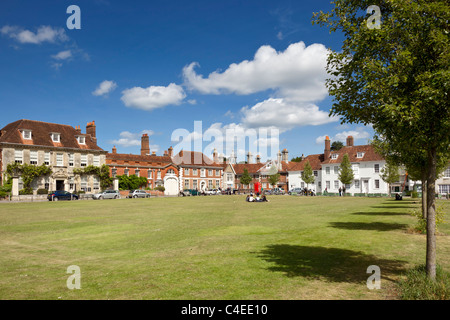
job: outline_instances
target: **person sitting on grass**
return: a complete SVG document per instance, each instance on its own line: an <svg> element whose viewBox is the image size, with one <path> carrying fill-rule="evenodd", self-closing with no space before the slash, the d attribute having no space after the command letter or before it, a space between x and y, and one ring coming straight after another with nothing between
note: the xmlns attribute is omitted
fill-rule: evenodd
<svg viewBox="0 0 450 320"><path fill-rule="evenodd" d="M254 202L255 200L252 193L251 193L248 201L250 202Z"/></svg>

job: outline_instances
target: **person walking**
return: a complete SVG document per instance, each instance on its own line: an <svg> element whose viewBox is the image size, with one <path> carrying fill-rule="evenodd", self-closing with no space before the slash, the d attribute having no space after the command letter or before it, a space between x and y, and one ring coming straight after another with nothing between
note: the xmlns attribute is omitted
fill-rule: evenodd
<svg viewBox="0 0 450 320"><path fill-rule="evenodd" d="M339 196L342 196L342 189L343 188L339 187Z"/></svg>

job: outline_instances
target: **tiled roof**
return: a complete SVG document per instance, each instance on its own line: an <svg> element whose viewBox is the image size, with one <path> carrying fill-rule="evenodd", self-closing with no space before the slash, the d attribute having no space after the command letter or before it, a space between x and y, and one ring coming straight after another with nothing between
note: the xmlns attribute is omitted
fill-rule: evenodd
<svg viewBox="0 0 450 320"><path fill-rule="evenodd" d="M11 123L7 125L1 130L0 143L5 143L51 147L56 147L86 150L93 150L104 151L94 141L90 135L80 133L73 127L69 125L57 124L31 120L26 120L22 119ZM22 130L32 130L32 139L30 140L23 139ZM58 143L52 141L50 133L60 133L60 142ZM81 144L78 144L76 136L86 136L85 145Z"/></svg>
<svg viewBox="0 0 450 320"><path fill-rule="evenodd" d="M265 166L265 163L258 163L254 164L234 164L232 165L234 170L237 175L239 175L244 173L244 169L247 169L249 174L256 174L261 168Z"/></svg>
<svg viewBox="0 0 450 320"><path fill-rule="evenodd" d="M153 163L170 164L172 163L172 159L168 156L145 155L126 154L114 153L113 153L107 153L106 158L107 161L131 161L140 162Z"/></svg>
<svg viewBox="0 0 450 320"><path fill-rule="evenodd" d="M208 157L201 152L191 151L186 151L182 150L177 154L173 158L173 163L180 166L194 166L211 167L224 168L224 165L221 163L214 163L213 160Z"/></svg>
<svg viewBox="0 0 450 320"><path fill-rule="evenodd" d="M376 161L380 161L385 160L380 154L376 153L374 147L370 145L361 145L359 146L354 146L344 147L337 151L331 152L330 158L325 160L322 164L328 164L341 163L344 155L347 153L349 157L350 162L357 162ZM364 156L361 158L357 158L357 153L360 152L364 153ZM338 159L332 159L333 153L338 155Z"/></svg>
<svg viewBox="0 0 450 320"><path fill-rule="evenodd" d="M306 157L300 162L291 162L289 163L287 171L303 171L306 164L309 160L309 162L312 168L312 170L321 170L321 165L325 156L322 154L313 154L315 155L310 155Z"/></svg>

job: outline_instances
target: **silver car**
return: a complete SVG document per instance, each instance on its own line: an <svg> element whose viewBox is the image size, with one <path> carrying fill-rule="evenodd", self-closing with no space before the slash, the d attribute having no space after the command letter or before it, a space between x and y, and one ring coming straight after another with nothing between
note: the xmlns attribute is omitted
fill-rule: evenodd
<svg viewBox="0 0 450 320"><path fill-rule="evenodd" d="M120 194L118 190L105 190L105 191L92 195L92 198L96 200L111 199L118 199L120 198Z"/></svg>
<svg viewBox="0 0 450 320"><path fill-rule="evenodd" d="M150 194L143 190L131 190L128 196L130 198L149 198L150 196Z"/></svg>

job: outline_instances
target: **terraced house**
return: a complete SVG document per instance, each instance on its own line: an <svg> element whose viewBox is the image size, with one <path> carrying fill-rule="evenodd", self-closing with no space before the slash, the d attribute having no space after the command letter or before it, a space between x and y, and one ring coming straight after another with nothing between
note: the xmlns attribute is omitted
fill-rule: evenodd
<svg viewBox="0 0 450 320"><path fill-rule="evenodd" d="M101 167L105 162L106 152L97 145L96 126L94 121L87 124L86 133L82 133L79 125L75 128L69 125L51 123L22 119L9 124L0 130L0 179L1 184L5 183L7 166L11 163L38 165L44 164L50 167L52 172L50 175L37 178L32 185L34 194L38 189L74 191L96 192L100 190L100 182L98 177L94 175L80 175L74 174L74 168L82 169L90 165ZM18 182L19 190L23 188L23 182L20 176Z"/></svg>

